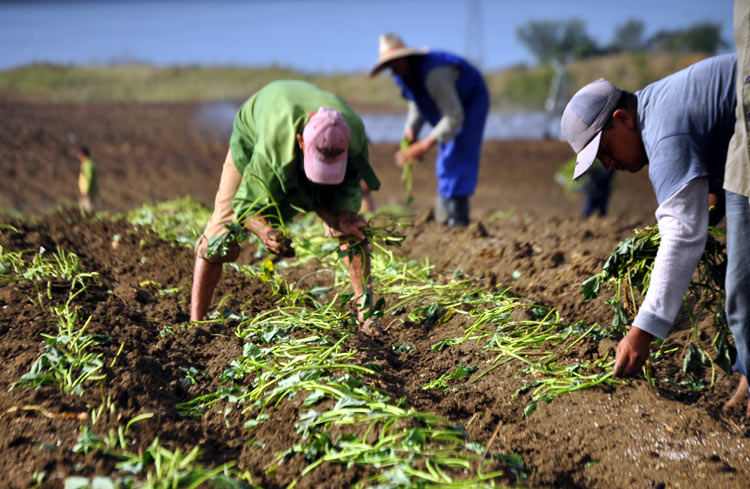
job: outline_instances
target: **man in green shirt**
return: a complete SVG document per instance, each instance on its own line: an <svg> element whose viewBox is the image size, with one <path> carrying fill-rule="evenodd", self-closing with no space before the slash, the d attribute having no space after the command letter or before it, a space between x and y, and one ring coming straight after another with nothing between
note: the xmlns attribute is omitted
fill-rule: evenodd
<svg viewBox="0 0 750 489"><path fill-rule="evenodd" d="M228 153L225 161L212 215L203 234L197 241L191 305L191 320L201 320L205 315L222 270L222 263L235 260L240 252L235 241L224 256L209 255L208 241L226 232L226 226L235 220L255 234L270 252L283 256L293 256L294 251L278 226L301 211L314 211L325 223L330 234L339 237L343 249L350 237L363 239L365 222L357 213L361 206L360 179L371 189L377 190L381 184L370 166L363 122L341 98L302 81L276 81L265 86L246 101L236 115ZM380 331L375 322L363 319L372 304L369 275L369 256L366 248L363 253L346 258L362 331L376 336Z"/></svg>
<svg viewBox="0 0 750 489"><path fill-rule="evenodd" d="M87 146L81 146L78 151L78 157L80 162L79 177L79 207L83 210L92 212L94 203L99 194L96 164L90 156L90 152Z"/></svg>

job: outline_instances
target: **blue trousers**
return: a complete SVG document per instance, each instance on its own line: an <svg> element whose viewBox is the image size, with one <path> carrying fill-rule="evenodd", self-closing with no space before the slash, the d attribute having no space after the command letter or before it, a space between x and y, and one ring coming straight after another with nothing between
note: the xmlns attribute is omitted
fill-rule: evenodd
<svg viewBox="0 0 750 489"><path fill-rule="evenodd" d="M737 350L737 364L742 374L746 376L750 373L750 201L747 197L726 191L727 252L726 295L726 310L729 327L732 332Z"/></svg>
<svg viewBox="0 0 750 489"><path fill-rule="evenodd" d="M489 95L484 84L480 85L468 102L464 104L464 121L461 128L454 139L447 143L438 145L438 155L436 163L436 173L439 194L448 199L472 195L476 187L478 178L480 156L484 130L489 108Z"/></svg>
<svg viewBox="0 0 750 489"><path fill-rule="evenodd" d="M609 171L598 165L588 171L589 181L585 189L585 197L582 212L582 217L588 217L598 210L600 216L605 216L607 213L608 202L611 189L611 182L615 170Z"/></svg>

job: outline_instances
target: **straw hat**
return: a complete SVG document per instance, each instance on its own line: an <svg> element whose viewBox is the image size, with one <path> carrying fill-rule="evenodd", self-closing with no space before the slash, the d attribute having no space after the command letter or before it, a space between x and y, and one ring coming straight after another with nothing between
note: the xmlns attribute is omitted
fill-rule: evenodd
<svg viewBox="0 0 750 489"><path fill-rule="evenodd" d="M383 69L388 62L398 58L414 55L423 55L429 52L429 48L407 48L400 37L396 34L392 33L381 34L379 41L379 59L374 67L370 72L370 76L374 76Z"/></svg>

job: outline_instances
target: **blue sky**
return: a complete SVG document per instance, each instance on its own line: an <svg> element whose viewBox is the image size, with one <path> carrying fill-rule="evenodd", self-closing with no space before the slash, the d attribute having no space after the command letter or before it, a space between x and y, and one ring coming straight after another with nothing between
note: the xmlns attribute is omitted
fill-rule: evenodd
<svg viewBox="0 0 750 489"><path fill-rule="evenodd" d="M661 29L681 29L697 22L708 21L721 24L723 38L732 46L732 0L634 0L619 3L588 0L217 0L80 1L48 1L0 2L0 70L35 62L83 64L142 61L162 65L234 65L260 67L272 64L308 72L359 72L368 70L377 58L377 35L388 30L399 33L409 45L434 47L473 57L482 56L484 69L490 71L521 63L534 64L534 58L517 38L517 27L531 20L563 20L578 18L584 22L588 32L600 45L609 42L616 27L631 17L645 22L646 38Z"/></svg>

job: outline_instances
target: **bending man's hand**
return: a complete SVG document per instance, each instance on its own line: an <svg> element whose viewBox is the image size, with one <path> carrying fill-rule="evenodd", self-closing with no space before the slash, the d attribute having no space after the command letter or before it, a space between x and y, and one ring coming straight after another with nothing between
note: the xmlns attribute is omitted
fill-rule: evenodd
<svg viewBox="0 0 750 489"><path fill-rule="evenodd" d="M360 239L364 239L365 235L363 231L367 224L364 218L353 212L349 211L344 211L339 214L338 219L339 231L343 234L349 236L354 236Z"/></svg>
<svg viewBox="0 0 750 489"><path fill-rule="evenodd" d="M284 236L283 232L280 229L269 226L260 230L257 235L262 241L267 250L272 253L284 257L291 257L295 256L295 252L291 244L291 240Z"/></svg>
<svg viewBox="0 0 750 489"><path fill-rule="evenodd" d="M425 139L418 141L411 144L407 147L397 152L395 156L395 160L398 166L402 167L407 164L412 164L416 161L421 159L428 150L430 146L428 140Z"/></svg>
<svg viewBox="0 0 750 489"><path fill-rule="evenodd" d="M615 377L631 376L639 372L648 358L650 350L650 344L654 336L637 327L632 326L626 335L619 343L616 350L616 358L613 371Z"/></svg>
<svg viewBox="0 0 750 489"><path fill-rule="evenodd" d="M245 221L245 226L261 240L268 251L274 254L284 257L291 257L295 256L295 252L291 244L291 240L285 236L281 230L272 226L261 216L255 215Z"/></svg>

